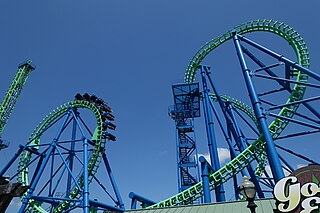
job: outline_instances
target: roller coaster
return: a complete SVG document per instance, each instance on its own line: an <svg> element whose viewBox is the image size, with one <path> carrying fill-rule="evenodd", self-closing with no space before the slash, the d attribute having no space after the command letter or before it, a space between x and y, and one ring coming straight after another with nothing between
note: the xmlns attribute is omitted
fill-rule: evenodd
<svg viewBox="0 0 320 213"><path fill-rule="evenodd" d="M283 169L294 170L283 159L281 163L276 147L280 147L274 143L275 140L298 137L319 132L319 113L309 102L319 100L319 96L304 98L305 90L319 89L318 84L307 83L309 76L319 84L320 76L308 69L310 65L310 59L306 44L301 36L290 26L275 20L254 20L246 23L241 24L224 34L211 40L199 49L188 65L184 79L186 84L194 82L196 73L200 68L203 80L207 77L214 92L211 96L211 101L207 101L207 108L211 108L215 114L217 114L212 102L218 102L227 125L223 127L221 118L217 118L231 153L232 160L223 167L212 168L212 172L209 177L209 185L205 186L200 182L172 197L148 207L152 208L173 206L190 203L204 196L209 196L205 191L216 189L230 179L236 177L237 173L249 174L255 185L259 187L260 182L264 181L261 175L266 174L268 180L264 184L272 187L276 181L284 177ZM200 65L207 55L221 45L229 40L233 40L252 105L252 109L240 101L230 97L221 95L215 83L209 74L209 67ZM260 31L271 33L284 38L294 50L297 62L292 61L280 54L274 52L244 36L246 34ZM253 120L253 124L257 124L256 131L257 139L250 144L239 127L231 109L239 109L247 114L249 118ZM272 86L270 90L263 91L258 94L253 81L254 76L271 80L277 84L279 88ZM242 43L254 48L275 59L277 63L266 65L247 49ZM263 100L265 95L276 94L283 91L288 93L287 100L277 104ZM289 121L300 126L293 128L291 133L281 137L280 135L288 125ZM248 68L245 55L258 66L253 70ZM298 112L298 108L301 103L310 114L310 117ZM284 74L280 75L270 69L284 65ZM273 178L269 177L265 170L268 161L270 165ZM267 116L276 118L267 127ZM317 163L312 160L298 155L309 163ZM258 195L263 198L262 190L258 188ZM218 190L217 195L222 195L224 191ZM293 115L305 120L293 119ZM208 90L203 92L203 98L207 95ZM272 113L275 109L279 110L278 114ZM257 163L254 171L253 161ZM312 129L304 130L304 126ZM263 70L267 75L260 74ZM232 136L235 141L232 145ZM281 98L286 97L281 93Z"/></svg>
<svg viewBox="0 0 320 213"><path fill-rule="evenodd" d="M116 184L112 175L111 168L105 152L105 146L106 140L116 141L116 137L108 131L117 129L112 122L115 118L111 113L112 111L106 102L96 96L85 93L76 95L75 100L62 105L50 113L40 122L31 135L26 145L20 145L19 149L4 169L0 173L2 177L14 161L19 157L17 173L10 178L16 178L18 182L30 187L22 200L22 205L19 212L62 212L66 210L70 211L76 208L80 205L84 205L84 210L88 211L93 208L113 208L119 211L124 207L118 191ZM92 181L96 182L105 190L102 182L97 179L96 174L101 161L104 163L106 172L109 177L115 192L115 197L113 200L119 208L100 203L94 200L89 200L89 196L88 186ZM95 118L95 128L91 129L81 114ZM60 183L65 180L65 185ZM53 128L55 133L50 132ZM111 196L108 191L107 196ZM32 178L28 175L33 174ZM40 140L45 142L40 143ZM83 203L79 204L81 200Z"/></svg>
<svg viewBox="0 0 320 213"><path fill-rule="evenodd" d="M178 185L182 189L178 194L159 202L155 202L133 193L129 194L135 207L137 201L146 209L192 204L198 202L212 203L210 191L214 190L217 203L225 201L224 184L232 178L235 198L239 199L238 182L239 176L249 176L256 186L260 198L267 197L276 182L285 176L285 172L290 173L295 169L279 152L284 152L301 159L306 163L319 164L313 160L279 145L279 141L311 136L320 132L319 95L320 75L310 70L310 60L306 42L291 26L279 21L263 19L244 23L209 41L197 51L187 67L183 83L174 88L187 89L179 103L182 108L177 107L177 102L174 110L169 113L175 119L179 138L177 151L179 172ZM114 117L108 103L94 95L84 94L76 94L75 99L60 106L48 114L33 131L25 145L20 145L16 153L0 172L0 176L4 176L11 166L17 166L17 172L9 178L29 188L21 198L22 202L19 212L69 212L79 208L85 212L110 211L123 212L125 209L107 157L105 145L107 141L115 141L116 137L111 132L115 130ZM228 41L233 42L236 51L248 96L248 101L240 101L228 94L221 94L218 85L211 73L211 67L203 64L209 54ZM194 177L186 167L181 166L184 158L190 160L196 149L195 140L185 132L193 130L193 126L188 126L189 122L200 117L200 113L194 110L200 110L200 100L202 103L211 163L207 162L204 158L200 158L200 163L196 160L193 166L198 167L201 162L202 181ZM260 32L267 32L283 38L293 50L296 56L296 60L291 60L246 37L247 34L253 35ZM14 80L1 106L1 122L6 123L26 79L22 81ZM220 132L230 152L231 161L222 166L219 161L216 137L216 132ZM89 184L97 184L109 199L110 204L91 199L89 195ZM105 180L99 179L97 173L102 170L107 174L112 188L111 193L104 185ZM17 75L24 70L29 71L33 68L28 64L21 67ZM185 180L181 178L187 178L189 185L183 188L180 184ZM200 85L196 80L197 73L199 73ZM262 54L267 63L260 60ZM0 133L4 130L2 124ZM271 173L267 171L269 165ZM262 80L268 82L262 84Z"/></svg>
<svg viewBox="0 0 320 213"><path fill-rule="evenodd" d="M227 123L227 128L222 128L222 119L218 117L218 121L223 130L224 136L229 147L233 159L221 168L215 167L209 177L210 186L204 186L202 182L197 183L188 189L172 197L151 206L149 208L172 206L189 203L205 195L204 191L209 187L212 190L216 189L228 180L235 177L239 172L243 173L246 169L254 183L259 187L258 181L262 181L261 175L265 172L265 167L268 159L275 182L284 176L283 167L276 149L274 140L294 137L319 132L319 113L309 102L314 101L319 99L319 97L304 98L306 89L311 90L320 86L306 82L310 76L317 82L320 80L319 75L309 70L310 61L308 50L306 44L300 35L290 26L275 20L254 20L249 22L239 25L221 36L213 39L205 44L195 55L188 66L185 76L185 82L190 83L194 81L196 72L200 69L203 77L207 77L214 93L210 95L213 101L217 101L223 113L223 116ZM238 100L221 95L218 89L209 74L209 67L200 65L207 55L228 40L233 40L239 59L246 86L248 91L253 109L244 104ZM245 34L259 31L268 32L279 36L285 39L293 49L297 58L297 62L292 61L243 36ZM257 139L250 144L243 134L242 130L238 129L237 122L232 113L232 108L241 110L247 114L257 125L256 131L257 135ZM254 76L272 80L278 84L281 88L277 89L273 86L270 90L257 94L253 80ZM278 63L266 65L245 48L242 43L244 43L258 50L275 59ZM286 101L279 104L272 103L263 100L263 96L279 93L286 90L289 94ZM293 128L294 132L282 137L280 135L290 122L300 125L299 128ZM310 112L315 119L308 119L311 118L296 111L301 103ZM253 70L248 68L244 55L248 56L258 67ZM284 64L285 69L284 74L280 76L270 69L280 66ZM267 126L267 116L272 116L276 118ZM306 119L304 121L293 119L293 115ZM304 125L313 128L310 130L302 131ZM273 186L274 182L270 182L269 176L267 185ZM214 112L216 111L211 102L208 102L210 106ZM256 167L253 174L253 164L256 160ZM278 114L275 114L270 111L278 109ZM310 163L317 163L309 159L304 158ZM258 73L264 71L268 75L263 75ZM231 137L235 139L235 144L232 144ZM294 169L286 164L285 169L289 168ZM308 124L311 120L315 125ZM241 153L236 153L235 147ZM263 197L261 189L259 196ZM206 91L202 95L206 97ZM264 107L261 103L266 103ZM222 194L219 190L217 194Z"/></svg>

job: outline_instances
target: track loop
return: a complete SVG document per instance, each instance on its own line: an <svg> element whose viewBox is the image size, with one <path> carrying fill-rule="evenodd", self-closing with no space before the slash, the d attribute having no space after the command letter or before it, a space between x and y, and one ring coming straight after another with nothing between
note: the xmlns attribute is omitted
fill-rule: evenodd
<svg viewBox="0 0 320 213"><path fill-rule="evenodd" d="M191 60L187 68L184 79L185 83L191 83L194 81L196 72L204 58L212 51L219 46L232 38L232 32L236 32L239 34L243 34L260 31L273 33L285 39L296 53L298 63L304 67L309 68L310 60L307 46L303 39L293 28L286 24L277 20L257 19L239 25L220 36L211 40L208 42L198 50ZM247 166L254 160L258 159L258 165L255 173L258 177L261 176L266 164L266 158L265 151L266 147L263 137L259 137L256 141L236 157L219 170L210 175L210 186L211 190L225 182L234 176ZM147 208L154 208L179 205L189 203L201 197L203 193L201 181L192 187L172 197L153 205ZM287 125L288 121L280 119L275 119L269 126L270 131L274 140L278 137ZM295 84L289 97L287 103L300 100L303 98L305 91L305 87L297 84ZM292 117L298 108L299 104L295 104L281 109L278 115L290 118ZM295 69L293 75L296 81L303 82L308 82L308 76ZM240 106L239 101L234 101ZM245 111L248 109L244 108L242 109Z"/></svg>
<svg viewBox="0 0 320 213"><path fill-rule="evenodd" d="M37 126L29 138L28 146L39 150L40 140L43 133L48 129L59 119L67 113L70 113L73 108L74 110L81 109L87 109L94 113L96 121L96 127L91 140L95 143L93 150L90 155L88 164L89 182L90 183L96 173L102 159L102 152L105 148L106 139L115 140L115 135L111 137L107 135L111 135L108 130L112 125L112 130L115 130L115 125L110 122L108 118L112 118L114 121L114 117L111 113L111 109L106 102L96 96L85 93L83 96L79 94L75 95L76 100L64 104L58 107L47 115ZM28 151L24 151L21 158L19 160L18 167L19 175L17 176L17 180L24 185L28 185L29 183L28 165L31 161L32 153ZM41 207L41 203L30 199L28 209L33 212L46 212L46 210ZM72 204L68 201L64 201L54 208L54 213L62 212L68 208ZM73 199L80 197L80 189L73 183L71 192L68 196L68 198ZM78 186L83 187L84 182L83 171L77 177Z"/></svg>

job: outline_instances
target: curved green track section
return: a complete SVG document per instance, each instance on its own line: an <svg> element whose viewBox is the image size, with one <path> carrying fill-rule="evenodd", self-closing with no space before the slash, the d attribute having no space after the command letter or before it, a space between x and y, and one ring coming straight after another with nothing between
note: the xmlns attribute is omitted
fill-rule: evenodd
<svg viewBox="0 0 320 213"><path fill-rule="evenodd" d="M75 101L69 102L57 108L47 115L38 125L30 136L28 145L33 147L37 149L40 144L41 135L50 127L52 123L58 119L66 113L72 108L85 108L90 110L93 112L97 122L97 126L95 130L94 134L91 140L95 140L95 146L89 161L88 169L89 173L89 181L91 181L93 177L96 173L98 168L101 161L101 151L105 146L105 142L102 138L103 130L103 123L101 114L97 106L87 101L83 100L77 100ZM24 185L29 185L28 174L28 168L23 169L30 161L31 157L31 153L27 151L24 151L19 161L18 167L18 171L22 170L17 178L18 182L22 183ZM47 212L41 207L41 203L36 202L31 200L29 205L29 209L33 212ZM62 212L71 204L67 201L65 201L53 209L55 213ZM78 198L80 190L75 186L69 196L70 199ZM78 180L79 187L83 187L83 173Z"/></svg>
<svg viewBox="0 0 320 213"><path fill-rule="evenodd" d="M239 25L220 36L211 40L198 50L192 59L187 68L184 81L189 84L194 81L196 72L204 58L213 50L227 41L232 39L232 32L236 31L239 34L243 34L262 31L263 32L269 32L284 38L294 50L296 54L298 63L303 66L308 68L310 64L309 54L306 44L301 36L290 26L282 22L275 20L254 20ZM254 160L258 160L259 164L256 170L256 175L260 177L266 164L265 149L266 149L263 137L259 137L256 141L236 157L219 170L210 175L210 186L211 190L227 181L238 173L251 163ZM203 195L203 189L202 182L200 182L186 190L165 200L153 205L147 208L155 208L180 205L189 203L197 199ZM269 129L274 139L278 137L288 124L288 121L280 119L276 119L269 125ZM303 99L305 91L305 86L295 84L287 101L287 103ZM295 104L281 109L279 115L291 118L297 110L299 105ZM307 82L308 76L295 69L294 74L295 80L301 82Z"/></svg>

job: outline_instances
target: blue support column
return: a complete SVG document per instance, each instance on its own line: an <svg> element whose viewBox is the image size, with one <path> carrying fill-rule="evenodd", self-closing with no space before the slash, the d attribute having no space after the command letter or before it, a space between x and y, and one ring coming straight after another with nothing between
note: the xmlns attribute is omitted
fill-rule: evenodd
<svg viewBox="0 0 320 213"><path fill-rule="evenodd" d="M212 168L216 171L220 169L220 166L218 154L216 142L214 130L214 124L211 111L210 108L210 98L208 94L208 89L205 76L206 76L205 70L204 70L201 65L201 72L203 88L203 100L204 116L205 118L208 141L208 145L211 163ZM222 184L220 186L215 188L216 200L218 202L225 201L225 192Z"/></svg>
<svg viewBox="0 0 320 213"><path fill-rule="evenodd" d="M14 162L19 156L23 151L25 148L26 147L20 144L19 147L19 149L12 158L1 171L0 173L0 177L4 175L4 174Z"/></svg>
<svg viewBox="0 0 320 213"><path fill-rule="evenodd" d="M88 140L86 139L84 139L83 144L83 151L84 165L83 163L84 177L83 194L83 212L85 213L89 213L90 209L89 198L89 184L88 175L89 177L88 168Z"/></svg>
<svg viewBox="0 0 320 213"><path fill-rule="evenodd" d="M104 150L102 155L103 159L104 162L110 179L111 184L113 188L113 189L118 201L117 205L122 209L124 210L124 205L122 199L120 195L120 193L116 184L115 178L114 177L109 163L107 159L107 157L105 153L105 150Z"/></svg>
<svg viewBox="0 0 320 213"><path fill-rule="evenodd" d="M71 192L71 186L72 178L71 174L73 170L73 163L75 155L75 144L74 140L76 139L76 135L77 123L75 119L73 122L73 127L71 139L72 140L71 144L71 148L69 152L69 168L71 172L69 174L68 172L67 182L66 193L68 196Z"/></svg>
<svg viewBox="0 0 320 213"><path fill-rule="evenodd" d="M213 111L216 118L224 136L224 137L228 144L230 150L231 158L232 159L236 156L236 152L233 145L232 144L231 136L227 133L227 131L223 125L220 117L218 114L216 109L213 103L212 99L210 99L210 104L212 111ZM219 94L214 86L212 79L207 75L211 85L216 95L221 108L227 121L228 130L230 130L229 124L230 125L232 125L231 119L229 115L226 112L226 108L223 104L222 101L219 96ZM242 177L243 176L248 176L245 170L241 170ZM220 100L219 102L219 98Z"/></svg>
<svg viewBox="0 0 320 213"><path fill-rule="evenodd" d="M239 147L240 151L242 151L247 147L246 144L246 139L243 135L238 124L237 123L234 115L233 112L230 107L232 106L231 103L224 104L221 98L217 88L215 86L214 80L211 78L208 71L210 67L206 66L201 66L201 68L205 73L209 81L214 93L215 94L221 109L224 115L227 122L227 126L229 131L230 131L234 138L238 147ZM219 116L216 111L211 99L210 100L210 104L213 111L217 119L221 129L222 130L226 140L228 143L230 150L231 156L236 156L233 145L232 146L231 139L226 132L222 126L220 117ZM247 168L251 178L255 184L256 185L258 194L260 198L264 198L264 195L258 181L256 177L255 178L254 170L251 165L250 163ZM242 176L248 176L246 170L241 170ZM234 182L236 183L236 179Z"/></svg>
<svg viewBox="0 0 320 213"><path fill-rule="evenodd" d="M216 118L220 127L220 129L221 129L225 139L227 141L230 151L231 156L236 156L236 153L234 147L233 147L231 138L227 133L226 129L225 128L222 124L222 122L220 116L219 116L215 107L213 103L212 99L210 99L210 104L212 111L213 111ZM244 174L243 176L245 176Z"/></svg>
<svg viewBox="0 0 320 213"><path fill-rule="evenodd" d="M243 73L246 84L253 107L256 117L260 126L266 142L267 146L267 155L271 168L275 182L279 181L280 179L284 177L284 173L282 169L281 163L278 156L272 137L269 131L266 119L265 114L262 109L262 106L257 94L250 75L250 71L247 66L244 57L238 35L234 32L234 43L236 48L240 63Z"/></svg>
<svg viewBox="0 0 320 213"><path fill-rule="evenodd" d="M50 177L49 192L49 196L53 196L52 185L54 169L53 166L51 166ZM54 158L55 160L54 155L54 153L50 153L51 157L52 155L51 161L51 165L55 165L54 164Z"/></svg>
<svg viewBox="0 0 320 213"><path fill-rule="evenodd" d="M131 209L136 209L137 203L137 199L131 199ZM130 195L129 194L129 196L130 196Z"/></svg>
<svg viewBox="0 0 320 213"><path fill-rule="evenodd" d="M181 168L180 155L181 157L180 152L180 141L181 141L180 139L181 135L180 131L178 127L178 123L176 120L175 124L176 122L176 158L177 168L176 168L178 184L178 192L179 192L183 191L182 186L183 183L182 182ZM174 118L174 119L178 120L175 118Z"/></svg>
<svg viewBox="0 0 320 213"><path fill-rule="evenodd" d="M235 116L234 113L234 108L232 104L228 102L227 105L227 109L234 125L235 130L237 139L236 140L241 152L243 152L247 147L247 143L246 145L247 140L246 139L242 133ZM255 185L259 198L263 198L265 197L261 188L258 180L250 163L247 167L249 173L251 178L250 178L251 180Z"/></svg>
<svg viewBox="0 0 320 213"><path fill-rule="evenodd" d="M211 203L210 185L209 176L209 170L213 170L209 168L211 167L210 166L208 162L207 162L203 156L202 155L199 159L199 160L201 164L201 175L202 179L203 187L204 203Z"/></svg>

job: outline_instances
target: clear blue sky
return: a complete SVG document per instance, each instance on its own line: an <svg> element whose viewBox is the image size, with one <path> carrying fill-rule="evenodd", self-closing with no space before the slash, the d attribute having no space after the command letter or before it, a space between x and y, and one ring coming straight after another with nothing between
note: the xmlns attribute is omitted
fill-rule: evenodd
<svg viewBox="0 0 320 213"><path fill-rule="evenodd" d="M269 1L251 0L235 1L183 0L127 0L119 1L97 0L93 1L81 0L55 0L50 1L36 0L23 1L1 0L0 5L0 24L1 28L0 39L0 98L4 95L16 72L18 64L28 59L33 60L37 67L30 75L25 87L4 133L3 137L11 142L10 148L1 152L1 161L8 160L17 149L18 144L24 144L32 131L47 113L64 102L71 101L77 92L87 92L96 94L109 102L114 111L118 128L116 132L117 142L108 145L108 155L123 199L129 209L128 192L133 191L157 201L177 193L175 143L175 131L174 122L167 116L167 107L173 103L171 88L171 84L183 82L184 72L191 58L204 43L243 22L259 18L278 19L290 25L300 33L307 43L310 51L312 68L315 70L319 67L320 33L318 26L320 4L318 0L311 0L306 2L285 0L281 1L273 0ZM225 81L232 84L243 80L225 76ZM202 140L205 131L200 131L197 135Z"/></svg>

